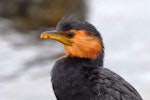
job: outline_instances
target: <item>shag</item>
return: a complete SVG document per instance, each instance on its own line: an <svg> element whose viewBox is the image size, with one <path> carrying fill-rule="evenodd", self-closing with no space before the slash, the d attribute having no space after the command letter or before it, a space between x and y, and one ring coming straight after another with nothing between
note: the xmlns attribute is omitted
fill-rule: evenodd
<svg viewBox="0 0 150 100"><path fill-rule="evenodd" d="M108 69L103 67L104 48L102 39L101 35L96 28L92 25L90 23L78 20L76 17L72 16L64 16L58 23L55 31L48 31L44 32L41 34L41 38L46 39L51 39L56 40L62 43L66 52L66 55L58 59L53 67L51 75L51 80L53 89L56 96L57 100L142 100L142 99L138 92L125 80L117 74Z"/></svg>

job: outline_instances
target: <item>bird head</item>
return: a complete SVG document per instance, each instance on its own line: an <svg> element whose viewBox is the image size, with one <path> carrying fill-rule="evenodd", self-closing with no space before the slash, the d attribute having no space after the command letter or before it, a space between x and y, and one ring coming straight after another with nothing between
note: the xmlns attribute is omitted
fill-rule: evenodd
<svg viewBox="0 0 150 100"><path fill-rule="evenodd" d="M67 56L72 57L86 58L91 59L95 59L100 56L98 55L103 55L103 44L102 39L100 34L94 26L87 22L83 22L78 20L78 19L73 16L69 16L67 17L65 16L59 21L56 27L56 30L52 31L48 31L44 32L41 34L41 38L46 39L51 39L56 40L62 43L64 46L66 53Z"/></svg>

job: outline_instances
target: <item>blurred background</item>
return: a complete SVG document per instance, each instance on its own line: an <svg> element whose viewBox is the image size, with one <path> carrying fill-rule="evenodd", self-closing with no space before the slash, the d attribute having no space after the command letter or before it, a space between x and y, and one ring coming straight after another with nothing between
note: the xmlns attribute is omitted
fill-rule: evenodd
<svg viewBox="0 0 150 100"><path fill-rule="evenodd" d="M74 13L82 20L85 20L93 24L102 34L105 46L105 62L104 66L114 71L120 75L124 78L135 87L142 96L144 100L150 100L150 33L150 0L0 0L0 61L0 99L3 100L56 100L51 87L50 76L50 71L53 65L57 58L64 54L63 46L57 42L49 40L40 40L40 34L44 31L53 29L62 16L69 12Z"/></svg>

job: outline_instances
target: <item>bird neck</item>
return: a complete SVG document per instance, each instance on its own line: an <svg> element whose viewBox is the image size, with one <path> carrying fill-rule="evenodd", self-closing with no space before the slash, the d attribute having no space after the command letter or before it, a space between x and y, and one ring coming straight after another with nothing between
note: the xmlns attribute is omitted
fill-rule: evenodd
<svg viewBox="0 0 150 100"><path fill-rule="evenodd" d="M98 66L102 67L103 65L103 56L104 54L103 53L101 54L95 59L84 58L74 57L67 56L62 58L61 59L64 59L72 65L79 66L96 66L94 67ZM59 59L59 60L60 60L60 59Z"/></svg>

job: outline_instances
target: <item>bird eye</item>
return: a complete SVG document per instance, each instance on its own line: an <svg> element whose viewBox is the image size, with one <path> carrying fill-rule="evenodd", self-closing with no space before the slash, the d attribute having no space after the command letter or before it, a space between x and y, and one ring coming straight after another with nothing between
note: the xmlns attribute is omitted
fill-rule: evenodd
<svg viewBox="0 0 150 100"><path fill-rule="evenodd" d="M66 35L70 38L72 38L74 36L74 32L71 32Z"/></svg>

